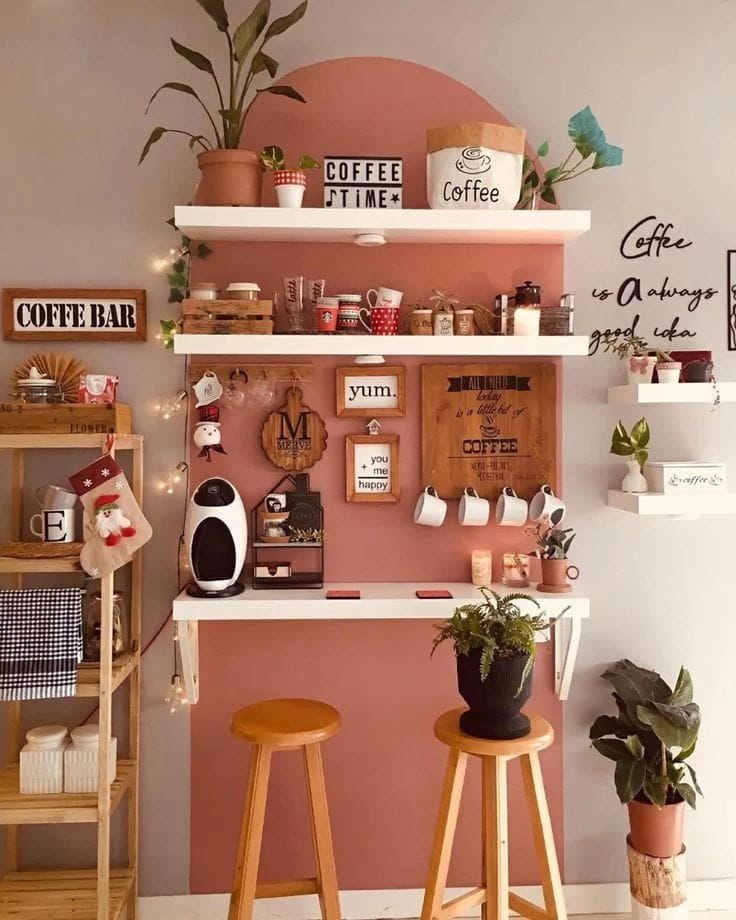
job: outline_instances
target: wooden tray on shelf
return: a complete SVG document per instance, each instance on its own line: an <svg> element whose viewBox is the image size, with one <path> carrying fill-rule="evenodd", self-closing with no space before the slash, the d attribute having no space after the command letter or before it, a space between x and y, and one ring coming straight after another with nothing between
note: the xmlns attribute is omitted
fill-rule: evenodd
<svg viewBox="0 0 736 920"><path fill-rule="evenodd" d="M184 300L183 305L183 332L187 334L248 334L261 335L273 333L273 302L269 300L248 301L236 300Z"/></svg>
<svg viewBox="0 0 736 920"><path fill-rule="evenodd" d="M107 433L128 434L132 433L132 412L130 406L119 404L92 405L73 403L41 404L0 403L0 435L7 434L103 434Z"/></svg>

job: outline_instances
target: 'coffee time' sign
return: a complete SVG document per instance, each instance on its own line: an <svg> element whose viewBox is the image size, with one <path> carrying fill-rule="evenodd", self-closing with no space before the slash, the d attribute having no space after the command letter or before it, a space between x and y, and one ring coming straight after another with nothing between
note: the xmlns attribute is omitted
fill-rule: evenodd
<svg viewBox="0 0 736 920"><path fill-rule="evenodd" d="M96 340L145 340L147 336L146 323L146 294L145 290L53 289L9 289L3 290L3 331L5 340L69 341Z"/></svg>
<svg viewBox="0 0 736 920"><path fill-rule="evenodd" d="M400 209L402 204L403 163L401 157L324 157L324 206L328 208L363 208Z"/></svg>

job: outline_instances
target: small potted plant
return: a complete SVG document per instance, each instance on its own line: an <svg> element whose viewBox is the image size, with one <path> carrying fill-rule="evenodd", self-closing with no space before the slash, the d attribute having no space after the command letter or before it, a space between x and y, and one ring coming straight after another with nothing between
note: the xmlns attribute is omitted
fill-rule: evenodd
<svg viewBox="0 0 736 920"><path fill-rule="evenodd" d="M458 607L452 617L436 627L437 631L433 644L432 653L445 641L452 640L457 661L458 691L470 708L460 717L460 726L466 734L489 739L514 739L529 734L530 720L520 711L531 695L533 667L536 651L536 633L552 626L535 599L525 593L514 593L502 596L488 588L479 587L483 599L479 602ZM532 613L521 612L524 604L531 605Z"/></svg>
<svg viewBox="0 0 736 920"><path fill-rule="evenodd" d="M576 566L568 564L568 551L575 537L575 532L570 528L563 529L553 526L537 535L537 555L539 556L542 574L542 581L536 588L542 592L557 593L563 593L571 590L571 586L565 581L568 577L574 580L579 577L579 570Z"/></svg>
<svg viewBox="0 0 736 920"><path fill-rule="evenodd" d="M433 306L433 335L449 336L454 335L454 309L459 303L458 298L452 293L441 291L437 289L433 289L433 294L429 299Z"/></svg>
<svg viewBox="0 0 736 920"><path fill-rule="evenodd" d="M648 491L648 485L643 473L643 469L648 457L647 447L650 441L650 429L646 418L640 418L628 433L620 419L613 431L610 453L627 458L626 463L629 471L622 481L621 487L624 492L640 493Z"/></svg>
<svg viewBox="0 0 736 920"><path fill-rule="evenodd" d="M264 148L260 157L261 163L266 170L272 171L279 207L288 208L297 208L301 207L307 180L306 169L319 169L320 163L309 155L302 155L299 159L296 166L288 166L285 161L284 152L280 147L271 145Z"/></svg>
<svg viewBox="0 0 736 920"><path fill-rule="evenodd" d="M685 802L694 809L697 794L702 794L693 767L687 762L694 750L700 725L700 709L693 701L693 686L689 672L683 666L680 670L674 690L656 672L639 667L626 658L610 666L601 676L614 687L612 695L618 710L618 716L602 715L596 719L588 733L593 745L599 753L615 762L615 785L620 801L628 806L631 832L631 844L635 850L653 857L670 858L682 852Z"/></svg>
<svg viewBox="0 0 736 920"><path fill-rule="evenodd" d="M680 382L682 367L682 363L674 360L669 352L664 350L656 350L656 360L657 382L663 384L675 384Z"/></svg>
<svg viewBox="0 0 736 920"><path fill-rule="evenodd" d="M656 355L650 354L652 350L645 339L632 333L625 333L618 335L608 335L603 338L605 352L611 352L621 359L626 361L627 371L627 380L630 385L651 383L657 359Z"/></svg>

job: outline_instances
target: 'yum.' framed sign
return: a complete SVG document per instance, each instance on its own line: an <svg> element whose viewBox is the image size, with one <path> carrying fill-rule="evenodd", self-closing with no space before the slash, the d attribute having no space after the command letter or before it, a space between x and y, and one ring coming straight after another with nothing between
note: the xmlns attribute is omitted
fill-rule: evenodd
<svg viewBox="0 0 736 920"><path fill-rule="evenodd" d="M8 288L3 291L2 307L3 317L3 332L5 340L76 341L147 340L146 315L146 291L139 289L48 289Z"/></svg>

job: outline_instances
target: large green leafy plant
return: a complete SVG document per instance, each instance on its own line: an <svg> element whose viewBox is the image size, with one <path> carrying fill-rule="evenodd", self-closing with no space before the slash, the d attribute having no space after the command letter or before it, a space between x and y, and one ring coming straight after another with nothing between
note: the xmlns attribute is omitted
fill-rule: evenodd
<svg viewBox="0 0 736 920"><path fill-rule="evenodd" d="M216 108L207 105L197 91L189 84L177 82L166 82L151 96L147 111L162 89L170 90L192 96L203 110L212 129L211 136L158 126L153 129L140 155L139 163L144 160L152 146L168 132L188 136L190 149L198 146L205 150L218 148L235 149L239 147L247 116L254 102L263 93L282 95L302 103L306 101L296 89L287 85L269 85L256 87L255 83L266 72L271 79L276 77L279 64L265 49L270 40L285 32L303 17L308 7L308 0L304 0L289 14L269 22L271 13L270 0L259 0L247 18L233 30L223 0L196 0L211 18L224 37L227 45L227 76L225 80L218 76L211 61L199 51L187 47L172 38L171 43L176 52L198 70L211 77L216 93Z"/></svg>
<svg viewBox="0 0 736 920"><path fill-rule="evenodd" d="M699 706L693 702L693 686L689 672L684 667L680 670L674 690L656 672L639 667L626 658L610 666L601 676L614 687L612 695L618 708L618 716L602 715L595 720L589 733L594 749L616 763L614 778L617 793L622 803L627 804L635 799L651 803L659 808L683 800L695 809L697 794L702 794L693 768L687 761L694 751L701 719Z"/></svg>
<svg viewBox="0 0 736 920"><path fill-rule="evenodd" d="M518 208L529 208L537 194L545 203L557 204L555 186L579 177L590 170L619 166L623 160L623 152L621 148L608 143L606 137L590 107L586 107L571 117L568 123L568 134L573 142L573 148L562 163L541 173L539 158L545 157L549 152L549 141L543 141L534 157L524 157L523 170L522 191ZM573 159L577 152L579 159Z"/></svg>
<svg viewBox="0 0 736 920"><path fill-rule="evenodd" d="M629 433L620 419L613 431L610 453L636 460L642 471L649 455L647 448L650 441L650 429L646 418L642 418L634 424Z"/></svg>
<svg viewBox="0 0 736 920"><path fill-rule="evenodd" d="M496 655L504 657L514 654L527 654L529 658L520 683L519 692L532 667L536 653L536 633L551 626L552 622L547 619L538 602L528 594L515 593L502 596L490 589L481 587L483 602L459 606L451 617L436 627L437 633L433 642L432 655L440 644L448 640L452 640L456 656L467 655L474 649L480 649L480 673L482 681L487 678ZM522 612L519 601L530 602L538 611L531 614Z"/></svg>

